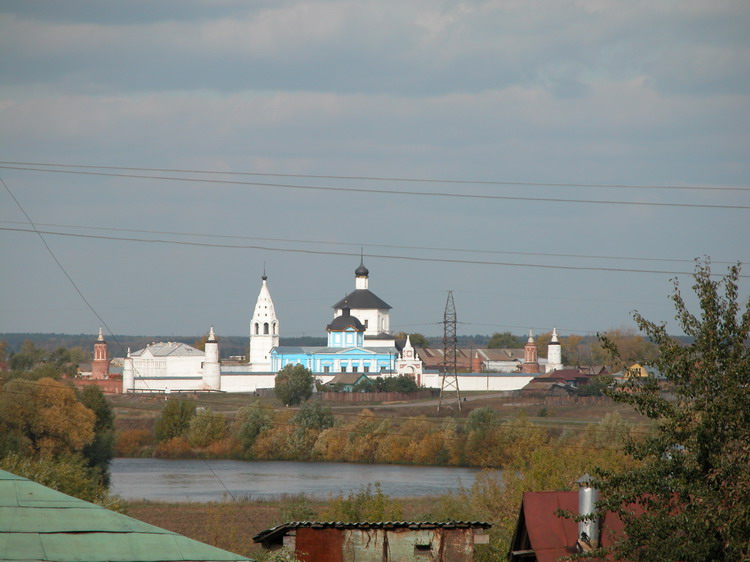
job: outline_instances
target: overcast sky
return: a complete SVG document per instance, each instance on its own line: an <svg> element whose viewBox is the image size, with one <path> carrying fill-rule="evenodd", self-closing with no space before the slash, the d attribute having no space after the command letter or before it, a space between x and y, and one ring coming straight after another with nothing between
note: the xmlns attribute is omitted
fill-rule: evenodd
<svg viewBox="0 0 750 562"><path fill-rule="evenodd" d="M744 0L614 0L390 1L36 1L0 2L0 177L39 230L80 236L43 235L51 251L110 330L117 334L200 336L212 324L219 335L246 335L265 265L283 336L324 335L335 302L354 288L354 272L363 250L373 292L392 305L393 330L439 335L448 290L453 290L461 334L558 330L582 334L631 325L634 309L655 321L673 321L670 278L693 269L693 258L710 256L718 273L730 262L750 260L750 3ZM101 323L53 259L6 188L0 185L0 332L95 333ZM192 170L206 173L47 167L38 164ZM163 180L117 174L223 181ZM127 241L120 238L188 242L192 244ZM402 179L457 180L453 183L406 181ZM678 275L688 293L690 277ZM289 185L343 189L297 189Z"/></svg>

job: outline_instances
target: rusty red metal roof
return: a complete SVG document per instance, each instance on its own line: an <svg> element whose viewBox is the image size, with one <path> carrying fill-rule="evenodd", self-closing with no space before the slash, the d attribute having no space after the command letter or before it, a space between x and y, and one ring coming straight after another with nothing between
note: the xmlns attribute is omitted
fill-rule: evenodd
<svg viewBox="0 0 750 562"><path fill-rule="evenodd" d="M574 548L578 535L577 523L572 519L558 516L556 511L561 510L573 513L578 513L578 491L545 491L543 492L526 492L523 496L521 512L514 537L514 541L525 533L538 562L556 562L560 557L569 555L575 552ZM622 536L623 524L617 515L611 512L605 512L601 524L601 546L610 546L614 538ZM518 548L520 545L514 544L511 548ZM635 511L640 511L636 506Z"/></svg>

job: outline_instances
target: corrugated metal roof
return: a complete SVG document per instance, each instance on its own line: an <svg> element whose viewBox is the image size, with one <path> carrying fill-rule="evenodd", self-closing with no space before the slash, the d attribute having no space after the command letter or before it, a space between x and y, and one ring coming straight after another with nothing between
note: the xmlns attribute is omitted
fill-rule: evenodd
<svg viewBox="0 0 750 562"><path fill-rule="evenodd" d="M447 529L461 528L488 529L492 527L492 523L476 521L471 522L465 521L431 522L390 521L386 522L335 522L302 521L298 522L287 522L261 532L253 537L253 542L266 542L284 534L289 530L300 528L328 529L332 528L339 529L432 529L438 528Z"/></svg>
<svg viewBox="0 0 750 562"><path fill-rule="evenodd" d="M528 536L529 542L538 562L557 562L560 557L572 555L578 536L577 521L557 515L558 510L578 513L578 491L545 491L543 492L525 492L523 496L521 514L514 537L514 541L525 533L518 526L523 526ZM621 537L623 533L623 522L612 512L605 512L601 524L601 546L610 546L614 537ZM511 548L518 548L519 544L512 544ZM636 506L634 512L643 512Z"/></svg>
<svg viewBox="0 0 750 562"><path fill-rule="evenodd" d="M5 471L0 471L0 560L54 561L92 561L140 562L179 561L245 561L249 559L205 544L61 493Z"/></svg>

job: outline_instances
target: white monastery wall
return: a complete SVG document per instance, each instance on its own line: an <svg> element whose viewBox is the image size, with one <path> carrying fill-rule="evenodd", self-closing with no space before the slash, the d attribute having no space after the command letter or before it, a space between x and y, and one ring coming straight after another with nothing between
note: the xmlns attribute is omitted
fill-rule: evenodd
<svg viewBox="0 0 750 562"><path fill-rule="evenodd" d="M533 379L535 375L492 373L458 373L458 385L460 391L508 391L521 389ZM442 388L442 376L438 373L425 373L421 375L419 382L424 386L430 388Z"/></svg>

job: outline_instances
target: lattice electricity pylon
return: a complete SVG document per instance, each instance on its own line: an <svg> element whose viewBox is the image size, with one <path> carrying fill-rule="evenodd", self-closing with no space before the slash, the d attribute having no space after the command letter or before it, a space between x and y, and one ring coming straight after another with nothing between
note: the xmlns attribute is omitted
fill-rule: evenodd
<svg viewBox="0 0 750 562"><path fill-rule="evenodd" d="M461 399L457 375L457 319L455 306L452 291L449 291L448 294L444 316L443 359L443 371L441 379L441 389L438 410L444 405L451 408L456 406L459 411L461 410Z"/></svg>

